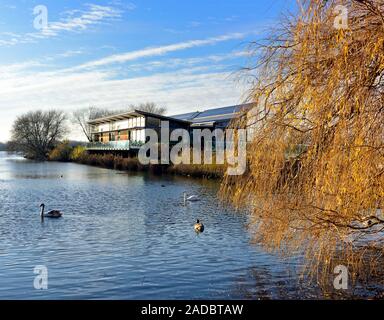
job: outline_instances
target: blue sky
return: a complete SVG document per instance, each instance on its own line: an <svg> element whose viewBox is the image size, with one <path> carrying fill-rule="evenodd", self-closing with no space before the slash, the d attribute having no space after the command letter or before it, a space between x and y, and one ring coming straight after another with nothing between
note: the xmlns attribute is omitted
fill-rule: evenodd
<svg viewBox="0 0 384 320"><path fill-rule="evenodd" d="M93 106L121 109L131 104L150 101L167 107L169 115L195 110L201 110L240 103L244 98L247 88L237 80L236 72L248 64L247 47L249 42L262 38L266 31L274 24L281 14L294 9L295 1L279 0L260 1L256 0L141 0L82 1L66 0L59 1L1 0L0 8L0 141L6 141L13 121L17 115L30 110L58 108L68 111L78 108ZM42 30L34 29L34 7L44 5L48 11L48 26ZM78 132L73 131L69 138L80 138Z"/></svg>

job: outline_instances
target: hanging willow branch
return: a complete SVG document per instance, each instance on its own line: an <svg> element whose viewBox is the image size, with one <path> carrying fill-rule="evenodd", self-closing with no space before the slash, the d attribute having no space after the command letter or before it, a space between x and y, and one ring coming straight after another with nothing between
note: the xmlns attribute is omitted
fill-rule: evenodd
<svg viewBox="0 0 384 320"><path fill-rule="evenodd" d="M336 261L345 263L355 275L362 271L362 262L369 255L370 265L373 269L372 252L366 248L375 248L376 258L383 255L384 201L384 0L338 1L309 0L300 2L300 13L281 22L279 28L264 43L253 45L257 67L248 69L255 80L248 99L258 107L234 125L247 128L252 135L248 147L248 172L240 177L226 176L221 189L222 198L229 200L237 206L251 208L251 225L257 242L273 250L282 250L289 254L302 250L306 251L309 270L320 278L328 278ZM334 28L338 13L335 7L341 4L348 9L348 29Z"/></svg>

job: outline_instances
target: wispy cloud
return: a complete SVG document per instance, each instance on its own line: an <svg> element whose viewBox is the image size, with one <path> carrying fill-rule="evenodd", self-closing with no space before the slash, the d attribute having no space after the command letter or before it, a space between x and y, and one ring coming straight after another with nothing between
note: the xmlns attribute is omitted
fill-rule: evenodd
<svg viewBox="0 0 384 320"><path fill-rule="evenodd" d="M89 26L102 23L103 21L115 18L119 18L121 15L121 10L116 8L111 7L92 4L87 5L87 10L81 11L79 16L74 16L66 18L61 21L50 23L47 28L43 29L41 33L37 34L43 37L51 36L55 36L62 32L74 32L84 30L88 28Z"/></svg>
<svg viewBox="0 0 384 320"><path fill-rule="evenodd" d="M72 57L74 56L83 54L85 52L82 50L68 50L62 53L57 54L56 56L60 58L65 58Z"/></svg>
<svg viewBox="0 0 384 320"><path fill-rule="evenodd" d="M50 38L59 36L62 32L78 32L83 31L92 26L108 22L121 17L122 10L119 8L108 6L104 6L93 4L87 4L85 10L74 10L65 12L64 17L58 21L49 22L47 27L38 32L34 32L22 34L8 33L2 33L3 39L0 38L0 46L13 46L19 44L36 42L40 39Z"/></svg>
<svg viewBox="0 0 384 320"><path fill-rule="evenodd" d="M127 2L126 0L120 1L122 0L112 0L107 3L113 6L117 6L123 9L128 10L135 10L137 8L136 4L135 4L131 2Z"/></svg>
<svg viewBox="0 0 384 320"><path fill-rule="evenodd" d="M196 28L202 26L202 22L198 21L193 21L189 23L188 26L189 27Z"/></svg>
<svg viewBox="0 0 384 320"><path fill-rule="evenodd" d="M112 78L110 72L96 71L89 71L80 73L62 74L39 73L37 74L21 75L5 79L0 79L0 110L6 113L5 107L21 111L28 109L59 107L67 110L82 106L86 106L92 104L109 107L121 107L128 104L150 100L169 105L172 113L180 112L192 107L196 108L200 105L214 105L228 102L232 103L239 98L239 93L235 88L235 82L229 78L227 72L216 71L214 67L193 69L188 68L170 72L162 72L144 76L117 80Z"/></svg>
<svg viewBox="0 0 384 320"><path fill-rule="evenodd" d="M0 66L0 123L1 131L0 140L7 140L9 130L15 115L33 109L50 108L54 107L69 111L76 108L92 105L109 108L122 108L132 103L137 103L151 100L168 107L171 114L182 113L193 108L198 109L240 102L241 93L244 89L231 76L227 65L220 64L225 60L236 59L246 54L241 51L184 58L154 58L143 61L131 62L142 58L163 56L169 53L193 48L213 45L226 41L243 39L246 35L242 33L232 33L204 39L187 41L163 46L147 48L109 56L70 67L58 68L53 61L77 54L83 54L82 50L69 50L65 52L51 55L52 59L42 58L36 61L32 60L17 64ZM70 138L79 138L78 135ZM47 66L41 67L49 62Z"/></svg>
<svg viewBox="0 0 384 320"><path fill-rule="evenodd" d="M159 56L164 55L171 52L194 48L194 47L198 47L217 44L217 43L231 40L242 39L245 37L246 33L233 33L201 40L192 40L184 42L168 45L156 47L145 48L145 49L128 52L121 54L117 54L113 55L100 59L85 63L74 68L74 70L85 69L103 66L118 63L123 63L134 60L147 57Z"/></svg>
<svg viewBox="0 0 384 320"><path fill-rule="evenodd" d="M0 4L0 9L4 9L15 10L17 7L15 5L7 4Z"/></svg>
<svg viewBox="0 0 384 320"><path fill-rule="evenodd" d="M0 79L0 121L1 131L0 140L6 140L14 117L15 113L22 113L32 109L51 108L60 108L67 111L92 105L108 108L123 108L133 103L139 103L145 101L153 101L168 107L169 112L173 114L185 112L189 110L238 103L242 90L236 86L236 82L229 78L227 72L217 70L213 67L191 69L190 67L170 72L162 72L149 75L123 79L113 79L113 74L107 71L90 71L59 74L61 73L34 73L28 74L16 72L12 77L5 79ZM70 136L76 140L82 136ZM8 110L13 110L12 114Z"/></svg>
<svg viewBox="0 0 384 320"><path fill-rule="evenodd" d="M168 107L170 114L182 113L192 109L198 109L230 104L239 102L243 90L226 69L215 63L228 57L216 55L207 56L206 65L199 65L206 57L199 57L185 61L184 66L181 60L175 62L175 68L167 71L161 70L153 71L148 75L140 75L121 78L116 76L116 72L108 68L104 69L85 70L72 72L60 70L40 71L39 64L33 61L0 67L0 75L4 70L4 77L0 76L0 124L1 130L0 140L6 140L15 115L32 109L59 108L68 111L78 108L93 105L108 108L123 108L133 103L139 103L145 101L153 101ZM81 137L75 134L69 138L77 139ZM8 110L13 110L12 114Z"/></svg>
<svg viewBox="0 0 384 320"><path fill-rule="evenodd" d="M207 65L214 66L214 64L225 61L249 57L249 52L245 51L235 51L230 53L222 54L217 54L199 57L193 57L181 59L182 58L177 58L157 60L147 61L143 63L130 64L125 68L129 71L135 71L139 72L146 71L152 72L161 69L173 69L180 68L193 67L197 65Z"/></svg>

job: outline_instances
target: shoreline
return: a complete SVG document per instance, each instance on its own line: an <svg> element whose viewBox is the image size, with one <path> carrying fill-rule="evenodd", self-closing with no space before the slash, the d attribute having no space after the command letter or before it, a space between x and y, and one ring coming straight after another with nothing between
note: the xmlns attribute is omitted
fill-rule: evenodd
<svg viewBox="0 0 384 320"><path fill-rule="evenodd" d="M111 169L126 172L146 172L158 175L164 174L206 179L211 180L216 180L220 181L224 175L224 165L202 165L204 164L199 165L193 164L188 165L182 164L178 165L168 164L170 165L158 164L142 165L137 158L124 158L120 156L108 155L109 154L101 155L97 155L85 153L76 159L71 159L67 161L54 160L52 161L65 162L70 162L80 164L93 166L107 169Z"/></svg>

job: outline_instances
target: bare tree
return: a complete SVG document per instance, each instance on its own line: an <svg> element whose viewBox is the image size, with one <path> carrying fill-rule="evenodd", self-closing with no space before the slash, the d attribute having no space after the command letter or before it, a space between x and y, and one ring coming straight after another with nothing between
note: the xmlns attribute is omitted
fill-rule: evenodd
<svg viewBox="0 0 384 320"><path fill-rule="evenodd" d="M107 116L118 113L120 113L120 111L114 110L110 110L103 108L94 107L90 107L88 108L84 108L77 110L72 113L72 117L75 122L81 129L84 134L88 140L89 141L91 141L91 136L90 127L88 124L89 121L99 118Z"/></svg>
<svg viewBox="0 0 384 320"><path fill-rule="evenodd" d="M167 112L167 108L158 106L153 102L148 102L144 103L141 103L137 105L133 105L132 104L131 109L135 109L146 112L156 114L163 115Z"/></svg>
<svg viewBox="0 0 384 320"><path fill-rule="evenodd" d="M55 110L44 111L38 110L40 111L32 111L18 117L15 121L11 132L12 136L11 144L18 150L24 152L26 156L30 158L42 160L46 159L48 153L60 139L62 139L67 131L65 122L67 117L63 111Z"/></svg>

